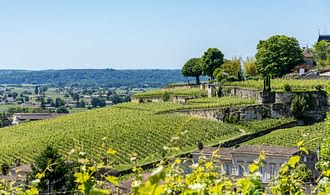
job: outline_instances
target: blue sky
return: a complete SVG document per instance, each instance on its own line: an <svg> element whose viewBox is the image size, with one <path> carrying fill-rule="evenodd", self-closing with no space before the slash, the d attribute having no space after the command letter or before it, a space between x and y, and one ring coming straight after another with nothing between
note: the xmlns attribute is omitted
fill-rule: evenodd
<svg viewBox="0 0 330 195"><path fill-rule="evenodd" d="M211 0L173 0L153 1L141 0L137 1L119 0L115 1L107 0L84 1L80 0L0 0L0 69L28 69L32 70L78 68L106 68L125 69L148 68L173 69L180 68L190 57L200 57L207 48L212 47L219 48L228 59L237 56L245 57L254 55L256 51L256 46L259 40L266 39L272 35L281 34L296 37L302 46L313 45L318 36L318 32L330 34L330 0L279 0L275 1L255 0L233 0L229 1Z"/></svg>

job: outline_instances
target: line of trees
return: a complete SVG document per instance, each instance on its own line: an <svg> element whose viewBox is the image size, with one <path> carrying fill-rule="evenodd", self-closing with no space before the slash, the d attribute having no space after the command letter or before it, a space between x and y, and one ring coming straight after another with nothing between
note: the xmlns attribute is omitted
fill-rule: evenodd
<svg viewBox="0 0 330 195"><path fill-rule="evenodd" d="M223 54L218 48L208 48L200 58L191 58L183 65L182 72L183 76L187 77L190 76L196 77L196 84L200 84L199 76L204 75L209 76L212 80L216 79L218 81L225 79L230 81L259 76L264 78L268 76L273 77L280 77L291 72L295 66L304 64L303 51L300 47L297 39L293 37L289 37L284 35L274 35L265 40L260 40L257 46L257 52L255 57L249 57L244 61L236 57L230 60L225 59ZM316 60L321 66L330 65L330 43L325 41L320 41L314 45L313 51ZM242 69L241 62L243 62L243 71Z"/></svg>

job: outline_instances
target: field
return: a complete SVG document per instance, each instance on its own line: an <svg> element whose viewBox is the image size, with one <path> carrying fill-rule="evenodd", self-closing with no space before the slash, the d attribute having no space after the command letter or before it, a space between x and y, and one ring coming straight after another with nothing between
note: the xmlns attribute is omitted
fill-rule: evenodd
<svg viewBox="0 0 330 195"><path fill-rule="evenodd" d="M271 82L271 89L274 90L282 90L284 89L284 85L288 84L294 92L294 90L315 90L315 87L319 85L323 86L325 90L329 82L328 80L320 80L322 79L315 80L289 79L272 79ZM246 80L248 81L243 81L226 83L227 86L235 86L247 88L253 88L261 90L263 89L263 80Z"/></svg>
<svg viewBox="0 0 330 195"><path fill-rule="evenodd" d="M220 123L208 120L181 116L154 114L158 111L165 109L167 105L157 104L137 104L127 103L116 106L83 112L47 120L25 123L15 126L4 128L0 130L0 164L4 162L13 162L15 158L20 158L24 164L32 161L47 145L52 145L59 149L62 154L67 157L68 152L75 146L75 140L77 140L83 145L85 152L95 159L101 159L106 153L106 149L110 147L117 151L113 159L117 169L123 169L131 164L129 154L136 152L141 160L141 162L147 162L157 160L162 158L163 146L169 143L170 138L182 132L187 131L187 134L179 142L182 149L180 152L189 151L196 149L196 144L200 141L206 145L213 144L240 134L239 129L233 125ZM100 147L105 142L106 147Z"/></svg>
<svg viewBox="0 0 330 195"><path fill-rule="evenodd" d="M305 142L305 146L310 149L315 151L315 149L320 146L319 145L322 141L326 134L326 130L325 123L318 123L313 125L307 126L301 126L285 129L274 131L269 134L263 136L249 141L242 144L265 144L281 146L296 146L297 141L303 141Z"/></svg>
<svg viewBox="0 0 330 195"><path fill-rule="evenodd" d="M291 117L284 117L286 118L282 118L274 119L270 118L259 120L253 120L242 122L239 123L239 128L244 130L247 133L253 133L261 131L266 129L284 124L286 124L295 121L295 119Z"/></svg>
<svg viewBox="0 0 330 195"><path fill-rule="evenodd" d="M187 104L176 104L171 102L157 103L150 103L130 104L126 104L123 106L119 105L119 107L131 107L131 109L135 109L150 110L157 113L163 113L171 111L185 110L192 109L212 108L219 107L229 107L234 106L251 105L256 104L256 100L254 99L247 98L231 97L224 97L220 98L200 98L188 100Z"/></svg>
<svg viewBox="0 0 330 195"><path fill-rule="evenodd" d="M199 97L206 96L206 91L201 89L159 89L157 90L152 90L141 93L134 94L134 97L138 97L136 98L143 97L161 97L165 94L167 93L171 96L197 96Z"/></svg>

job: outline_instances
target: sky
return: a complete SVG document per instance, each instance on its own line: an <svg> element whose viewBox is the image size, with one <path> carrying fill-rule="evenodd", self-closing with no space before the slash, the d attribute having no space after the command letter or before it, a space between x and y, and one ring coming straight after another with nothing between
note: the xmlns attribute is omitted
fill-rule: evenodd
<svg viewBox="0 0 330 195"><path fill-rule="evenodd" d="M240 55L243 59L256 53L256 46L260 40L264 40L273 35L281 34L297 38L302 47L307 45L312 46L318 38L318 34L330 34L330 0L275 0L271 1L259 0L230 0L226 1L218 0L130 0L19 0L0 0L0 69L26 69L31 70L93 68L136 69L180 69L186 61L193 57L199 57L209 48L215 47L221 50L227 59Z"/></svg>

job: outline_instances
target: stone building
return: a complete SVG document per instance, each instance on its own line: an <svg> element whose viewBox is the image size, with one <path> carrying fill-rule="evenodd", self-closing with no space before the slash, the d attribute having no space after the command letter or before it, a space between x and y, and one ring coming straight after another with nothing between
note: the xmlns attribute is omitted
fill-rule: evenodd
<svg viewBox="0 0 330 195"><path fill-rule="evenodd" d="M258 158L261 152L264 151L266 158L263 165L261 169L260 168L261 179L263 183L268 183L272 181L276 175L280 168L282 164L286 163L291 156L300 155L301 157L300 161L305 164L312 172L311 181L318 177L318 173L315 169L315 164L317 161L317 153L310 151L308 155L303 153L296 147L286 147L263 145L244 145L237 148L230 148L208 147L196 151L192 153L193 162L197 162L200 156L211 157L215 150L220 156L219 161L219 165L221 165L221 171L227 175L241 177L247 173L249 169L249 165Z"/></svg>

